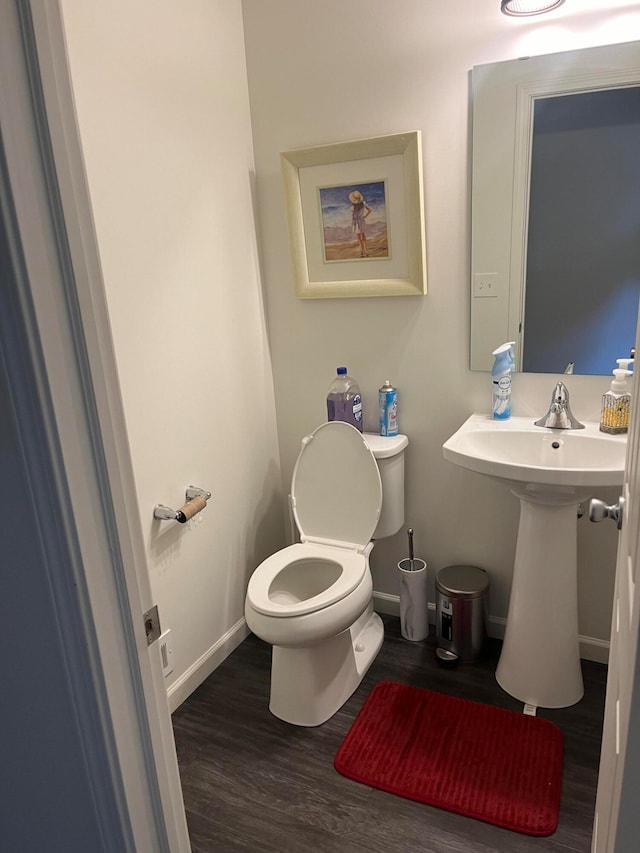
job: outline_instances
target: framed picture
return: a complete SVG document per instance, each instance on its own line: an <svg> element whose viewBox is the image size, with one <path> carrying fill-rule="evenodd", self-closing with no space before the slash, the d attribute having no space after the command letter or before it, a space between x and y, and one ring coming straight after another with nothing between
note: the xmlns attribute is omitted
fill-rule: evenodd
<svg viewBox="0 0 640 853"><path fill-rule="evenodd" d="M296 295L304 299L414 295L426 294L426 264L420 131L282 152L281 157Z"/></svg>

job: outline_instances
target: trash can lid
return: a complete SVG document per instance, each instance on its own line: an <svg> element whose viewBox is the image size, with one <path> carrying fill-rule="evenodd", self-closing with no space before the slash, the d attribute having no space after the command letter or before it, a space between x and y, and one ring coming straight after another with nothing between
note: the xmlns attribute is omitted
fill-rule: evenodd
<svg viewBox="0 0 640 853"><path fill-rule="evenodd" d="M478 567L467 565L453 565L441 569L436 576L436 588L446 595L453 595L457 597L471 599L481 597L489 588L489 578L486 571Z"/></svg>

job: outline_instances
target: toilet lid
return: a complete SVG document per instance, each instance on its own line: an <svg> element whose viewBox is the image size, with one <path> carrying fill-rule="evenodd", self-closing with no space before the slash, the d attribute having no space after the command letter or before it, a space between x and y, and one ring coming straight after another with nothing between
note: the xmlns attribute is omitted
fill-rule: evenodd
<svg viewBox="0 0 640 853"><path fill-rule="evenodd" d="M291 492L293 512L303 541L336 542L363 547L368 544L377 525L382 503L382 488L378 466L372 453L358 429L346 423L334 421L322 425L303 440L303 446L297 460L293 475Z"/></svg>

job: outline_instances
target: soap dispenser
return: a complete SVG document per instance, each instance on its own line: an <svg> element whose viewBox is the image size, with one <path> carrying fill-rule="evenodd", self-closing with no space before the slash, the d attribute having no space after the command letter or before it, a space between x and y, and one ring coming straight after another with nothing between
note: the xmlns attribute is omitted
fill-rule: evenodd
<svg viewBox="0 0 640 853"><path fill-rule="evenodd" d="M631 371L622 367L613 370L613 380L609 391L603 395L600 427L600 431L610 434L623 434L628 432L631 396L626 378L632 375ZM617 363L628 362L628 359L618 359Z"/></svg>

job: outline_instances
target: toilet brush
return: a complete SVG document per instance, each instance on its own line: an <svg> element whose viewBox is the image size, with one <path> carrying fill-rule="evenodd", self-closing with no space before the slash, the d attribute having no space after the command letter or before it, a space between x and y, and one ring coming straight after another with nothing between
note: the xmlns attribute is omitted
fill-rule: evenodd
<svg viewBox="0 0 640 853"><path fill-rule="evenodd" d="M414 557L413 529L409 528L407 532L409 547L409 557L402 560L398 563L400 578L400 593L399 597L401 633L404 638L413 641L422 641L428 636L427 570L427 565L425 561Z"/></svg>

